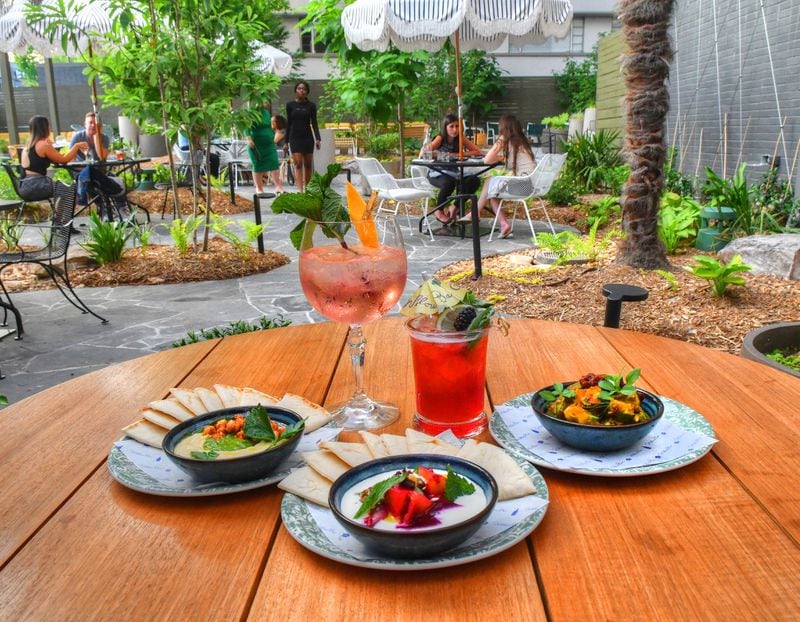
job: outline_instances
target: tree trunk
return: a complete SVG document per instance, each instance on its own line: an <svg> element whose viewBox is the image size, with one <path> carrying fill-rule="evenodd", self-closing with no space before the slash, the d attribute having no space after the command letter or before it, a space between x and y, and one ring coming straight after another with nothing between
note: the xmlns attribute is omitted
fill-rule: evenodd
<svg viewBox="0 0 800 622"><path fill-rule="evenodd" d="M628 49L623 58L623 67L627 92L625 99L626 126L624 152L631 169L631 175L623 187L621 199L624 229L627 235L620 248L619 262L638 268L655 269L670 267L665 249L657 233L659 203L664 183L663 169L666 153L664 132L666 116L669 106L669 97L666 82L669 76L669 63L672 57L672 49L668 32L675 0L620 0L619 17L623 24L623 33Z"/></svg>

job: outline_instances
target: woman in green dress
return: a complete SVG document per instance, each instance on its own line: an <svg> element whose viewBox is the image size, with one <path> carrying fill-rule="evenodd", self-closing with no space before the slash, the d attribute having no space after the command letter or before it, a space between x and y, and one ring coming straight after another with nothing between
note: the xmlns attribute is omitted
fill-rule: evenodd
<svg viewBox="0 0 800 622"><path fill-rule="evenodd" d="M269 102L265 101L261 110L261 119L246 132L248 147L248 153L252 166L255 189L258 194L264 192L264 186L267 180L267 176L271 177L276 189L277 194L283 194L283 189L279 175L279 162L274 141L274 134L271 124L271 115L269 109Z"/></svg>

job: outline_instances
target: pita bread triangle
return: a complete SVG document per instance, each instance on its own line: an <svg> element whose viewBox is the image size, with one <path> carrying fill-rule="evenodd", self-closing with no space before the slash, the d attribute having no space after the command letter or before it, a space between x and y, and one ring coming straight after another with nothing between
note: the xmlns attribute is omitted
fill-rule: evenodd
<svg viewBox="0 0 800 622"><path fill-rule="evenodd" d="M323 426L331 420L332 416L325 408L308 400L301 396L289 393L286 393L276 404L276 406L288 409L300 415L306 421L305 432L307 433L311 432Z"/></svg>
<svg viewBox="0 0 800 622"><path fill-rule="evenodd" d="M156 425L151 422L144 419L140 419L132 424L124 427L123 431L126 435L135 440L146 445L159 449L161 449L163 439L167 432L167 430Z"/></svg>
<svg viewBox="0 0 800 622"><path fill-rule="evenodd" d="M359 434L364 441L373 458L378 458L385 457L389 455L386 447L379 436L367 431L359 431Z"/></svg>
<svg viewBox="0 0 800 622"><path fill-rule="evenodd" d="M157 400L149 403L148 407L166 414L179 420L184 421L193 417L195 414L186 408L175 398L171 397L163 400Z"/></svg>
<svg viewBox="0 0 800 622"><path fill-rule="evenodd" d="M320 475L310 467L306 466L291 472L288 476L278 483L278 488L301 497L316 504L327 507L331 482Z"/></svg>
<svg viewBox="0 0 800 622"><path fill-rule="evenodd" d="M140 414L147 420L165 430L169 430L179 424L180 421L171 416L165 414L159 411L146 407L145 407L140 410Z"/></svg>
<svg viewBox="0 0 800 622"><path fill-rule="evenodd" d="M204 404L197 394L193 390L181 388L171 388L170 392L181 404L183 406L195 415L203 414L207 411Z"/></svg>
<svg viewBox="0 0 800 622"><path fill-rule="evenodd" d="M481 466L491 473L497 482L499 491L498 500L505 500L530 495L536 492L535 485L514 459L500 447L486 443L478 443L470 438L459 450L458 457L471 461Z"/></svg>
<svg viewBox="0 0 800 622"><path fill-rule="evenodd" d="M240 405L241 395L242 390L240 388L227 385L215 384L214 389L223 405L226 408L234 407Z"/></svg>
<svg viewBox="0 0 800 622"><path fill-rule="evenodd" d="M278 401L276 397L262 392L256 389L249 387L244 387L241 391L240 406L255 406L259 404L266 406L276 405Z"/></svg>
<svg viewBox="0 0 800 622"><path fill-rule="evenodd" d="M200 398L206 408L206 412L209 412L222 409L224 406L216 392L207 388L201 387L196 387L194 390L196 395Z"/></svg>
<svg viewBox="0 0 800 622"><path fill-rule="evenodd" d="M333 441L323 441L319 446L330 451L338 457L342 461L353 467L373 459L372 455L365 444Z"/></svg>
<svg viewBox="0 0 800 622"><path fill-rule="evenodd" d="M389 434L382 434L380 437L384 445L389 456L409 454L409 450L405 436Z"/></svg>
<svg viewBox="0 0 800 622"><path fill-rule="evenodd" d="M307 452L303 452L302 456L307 465L324 477L332 482L348 470L350 466L328 450L323 449Z"/></svg>
<svg viewBox="0 0 800 622"><path fill-rule="evenodd" d="M412 453L423 453L443 455L456 456L460 448L452 444L407 427L406 432L406 439L409 451Z"/></svg>

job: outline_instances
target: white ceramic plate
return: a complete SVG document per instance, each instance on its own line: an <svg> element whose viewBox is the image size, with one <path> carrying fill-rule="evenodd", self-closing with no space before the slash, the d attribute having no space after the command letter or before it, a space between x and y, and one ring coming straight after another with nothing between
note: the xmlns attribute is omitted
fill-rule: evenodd
<svg viewBox="0 0 800 622"><path fill-rule="evenodd" d="M126 456L117 443L122 440L140 445L143 449L160 452L163 456L164 468L173 470L178 473L182 473L178 467L172 463L163 451L146 447L129 438L125 437L115 443L109 454L107 462L109 471L113 478L121 484L131 489L148 494L171 497L210 496L230 494L262 487L278 482L289 474L292 469L302 466L303 462L300 453L311 449L300 444L284 463L266 477L252 481L234 484L220 482L218 483L203 484L195 482L186 474L186 486L182 488L164 484L144 471ZM332 422L310 434L316 434L329 428L334 430L337 426Z"/></svg>
<svg viewBox="0 0 800 622"><path fill-rule="evenodd" d="M281 517L284 525L295 540L306 548L319 555L338 562L354 566L387 570L403 571L444 568L468 563L500 553L522 540L534 530L542 520L547 509L546 505L532 514L520 517L516 523L496 536L476 543L447 551L435 557L409 560L386 557L379 554L369 558L356 557L341 549L324 534L310 512L308 502L292 494L286 493L283 498L281 509ZM532 465L522 460L517 461L531 479L537 490L536 496L545 500L549 499L548 489L543 477ZM490 514L488 521L493 520Z"/></svg>
<svg viewBox="0 0 800 622"><path fill-rule="evenodd" d="M567 472L606 477L633 477L661 473L677 469L697 461L710 451L711 445L698 450L687 452L681 456L668 461L658 462L642 466L625 468L611 468L579 469L555 465L541 456L536 454L533 447L524 445L513 433L501 416L495 411L489 422L490 433L496 441L510 453L541 467ZM666 397L659 396L664 404L664 418L681 428L716 438L714 431L710 423L699 413L686 405ZM529 406L534 393L530 392L509 400L508 405L520 407ZM531 418L535 417L531 408Z"/></svg>

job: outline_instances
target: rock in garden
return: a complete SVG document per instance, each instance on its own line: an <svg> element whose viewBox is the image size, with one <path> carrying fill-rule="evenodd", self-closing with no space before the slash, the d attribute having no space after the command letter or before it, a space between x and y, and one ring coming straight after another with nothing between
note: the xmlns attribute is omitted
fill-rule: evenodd
<svg viewBox="0 0 800 622"><path fill-rule="evenodd" d="M735 255L741 255L743 262L751 267L754 274L768 274L794 280L800 280L800 234L776 234L744 237L734 240L718 253L719 258L727 262Z"/></svg>

